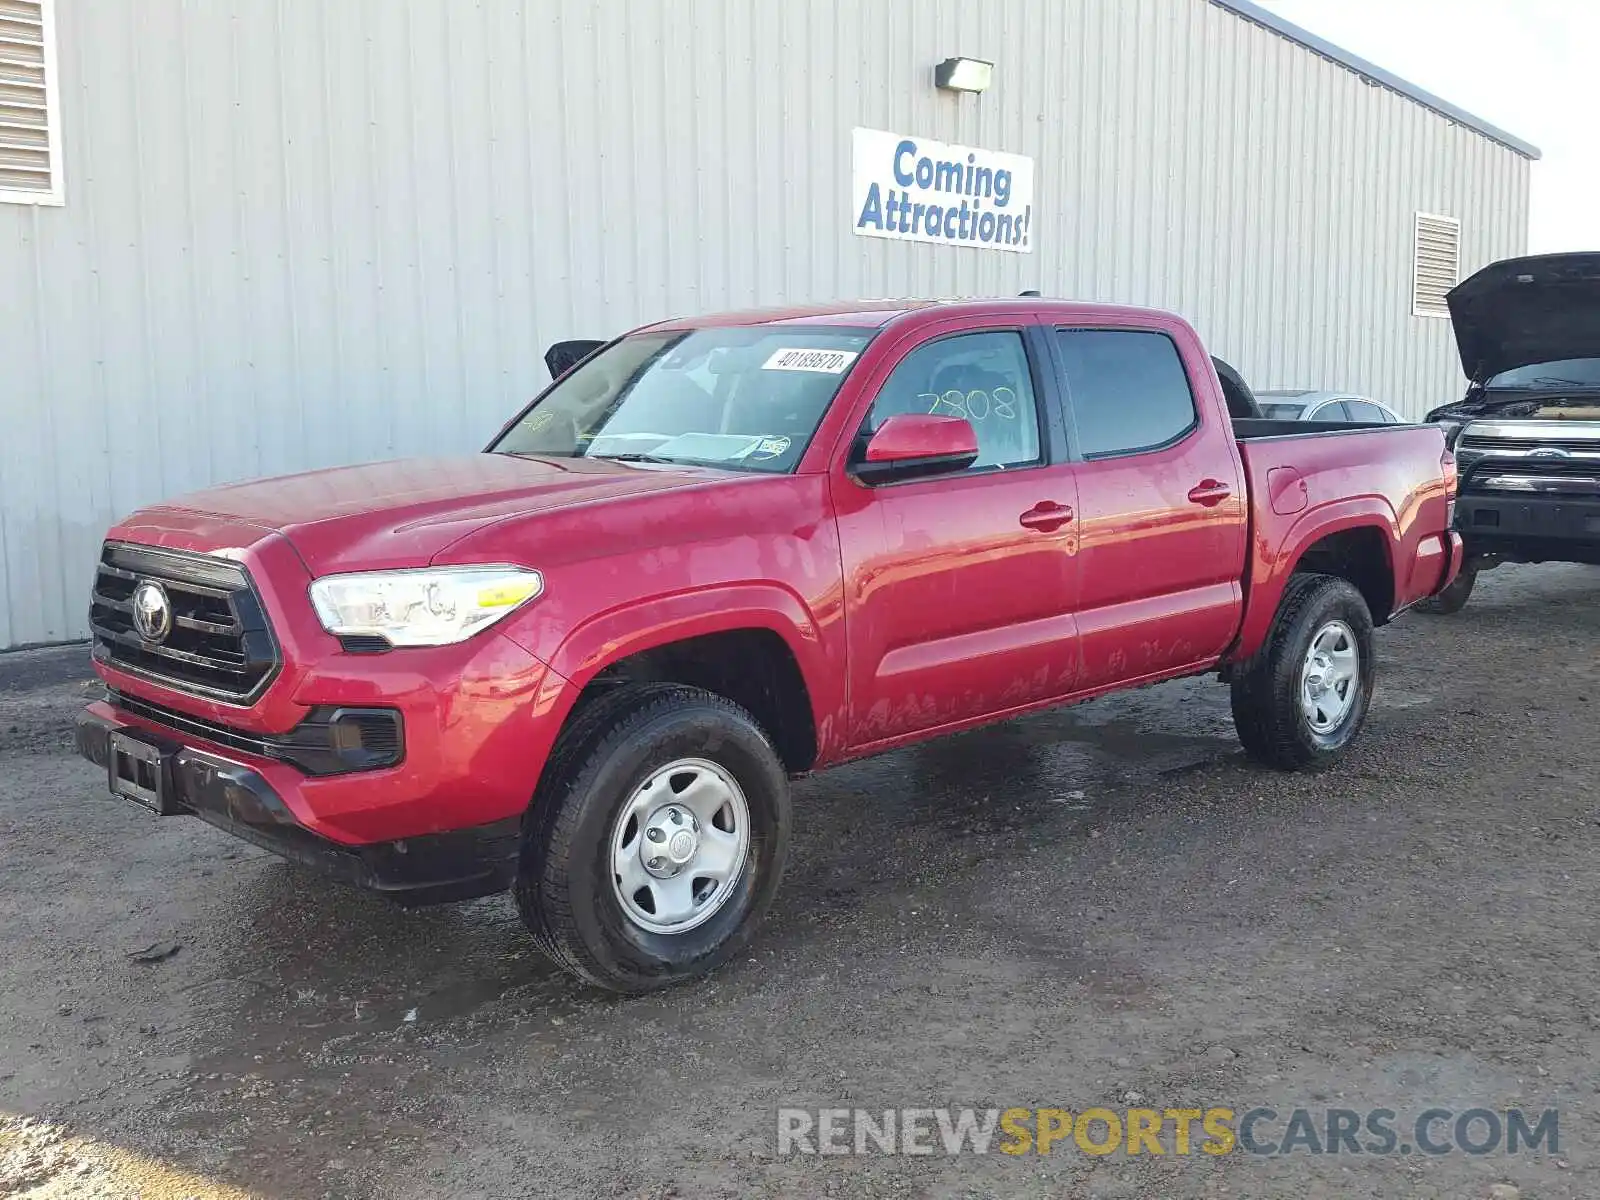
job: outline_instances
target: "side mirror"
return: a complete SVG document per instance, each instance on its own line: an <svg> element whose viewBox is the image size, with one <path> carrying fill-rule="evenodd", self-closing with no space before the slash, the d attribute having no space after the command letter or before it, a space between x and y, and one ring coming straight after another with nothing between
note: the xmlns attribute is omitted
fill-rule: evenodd
<svg viewBox="0 0 1600 1200"><path fill-rule="evenodd" d="M608 343L599 340L579 339L559 342L552 344L545 353L544 360L553 380L559 378L595 351Z"/></svg>
<svg viewBox="0 0 1600 1200"><path fill-rule="evenodd" d="M967 420L958 417L924 414L900 414L887 417L871 436L851 471L864 483L872 484L964 470L972 465L979 453L975 429Z"/></svg>

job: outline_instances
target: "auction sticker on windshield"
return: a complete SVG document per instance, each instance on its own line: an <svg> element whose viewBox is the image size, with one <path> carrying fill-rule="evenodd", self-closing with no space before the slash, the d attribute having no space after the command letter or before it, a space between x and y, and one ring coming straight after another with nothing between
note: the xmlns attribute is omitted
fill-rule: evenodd
<svg viewBox="0 0 1600 1200"><path fill-rule="evenodd" d="M842 374L858 356L857 352L808 348L778 348L763 364L764 370L806 371L833 374Z"/></svg>

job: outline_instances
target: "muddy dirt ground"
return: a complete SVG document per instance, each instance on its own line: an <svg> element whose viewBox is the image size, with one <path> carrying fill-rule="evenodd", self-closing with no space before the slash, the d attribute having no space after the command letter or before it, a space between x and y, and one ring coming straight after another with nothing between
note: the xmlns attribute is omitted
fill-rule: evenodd
<svg viewBox="0 0 1600 1200"><path fill-rule="evenodd" d="M507 899L407 913L325 882L188 819L158 820L106 797L103 776L69 751L69 724L88 686L82 648L0 656L0 1195L36 1197L978 1197L1574 1197L1600 1196L1600 570L1554 567L1492 572L1457 618L1409 617L1382 634L1379 692L1365 739L1336 773L1281 777L1246 764L1234 742L1222 687L1194 680L1029 719L843 769L797 786L797 840L780 902L749 957L705 983L641 1001L609 998L572 983L533 953ZM1127 1105L1390 1109L1559 1108L1559 1150L1519 1154L1092 1157L1065 1146L1048 1156L777 1157L777 1107Z"/></svg>

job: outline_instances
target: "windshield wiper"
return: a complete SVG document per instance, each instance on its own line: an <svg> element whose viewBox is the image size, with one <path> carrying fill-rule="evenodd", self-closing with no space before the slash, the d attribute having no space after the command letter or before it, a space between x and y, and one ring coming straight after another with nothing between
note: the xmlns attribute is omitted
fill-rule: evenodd
<svg viewBox="0 0 1600 1200"><path fill-rule="evenodd" d="M635 462L670 465L680 465L679 460L640 452L622 452L606 454L587 454L582 456L589 458L623 462Z"/></svg>
<svg viewBox="0 0 1600 1200"><path fill-rule="evenodd" d="M1588 381L1550 376L1536 377L1532 382L1537 385L1549 387L1563 387L1600 388L1600 381L1592 380Z"/></svg>

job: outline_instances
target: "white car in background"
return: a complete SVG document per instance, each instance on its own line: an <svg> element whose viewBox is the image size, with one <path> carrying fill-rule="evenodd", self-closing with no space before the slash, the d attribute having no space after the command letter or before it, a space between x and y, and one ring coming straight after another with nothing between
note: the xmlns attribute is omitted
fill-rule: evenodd
<svg viewBox="0 0 1600 1200"><path fill-rule="evenodd" d="M1293 390L1268 390L1255 393L1264 418L1279 420L1330 421L1378 424L1409 424L1389 407L1365 397L1333 391Z"/></svg>

